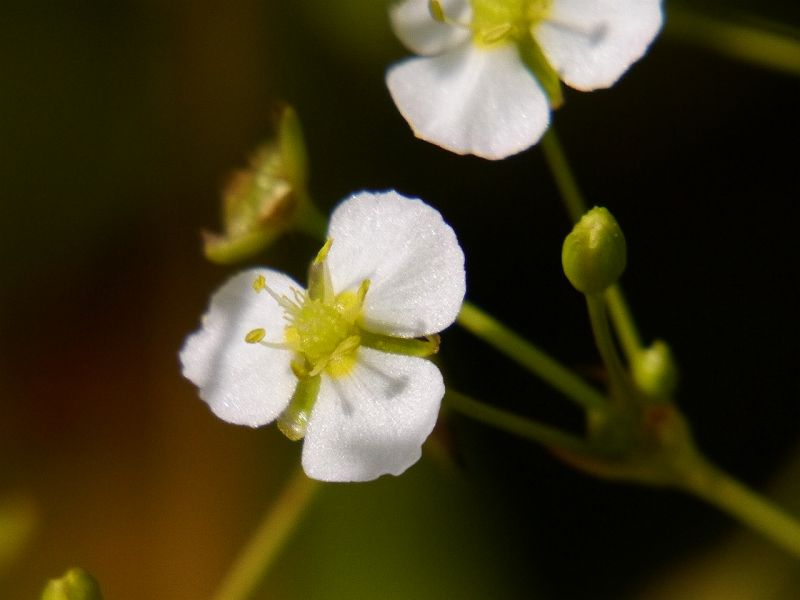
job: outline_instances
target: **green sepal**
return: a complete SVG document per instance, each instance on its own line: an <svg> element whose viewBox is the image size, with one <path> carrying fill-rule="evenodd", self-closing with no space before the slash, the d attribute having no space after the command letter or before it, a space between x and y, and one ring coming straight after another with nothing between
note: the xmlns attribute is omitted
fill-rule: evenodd
<svg viewBox="0 0 800 600"><path fill-rule="evenodd" d="M222 205L223 233L203 233L205 256L213 262L228 264L250 258L273 243L282 233L294 228L316 234L325 231L319 213L312 204L307 192L308 164L305 145L298 116L290 106L284 105L277 112L274 134L260 145L250 158L248 166L233 173L223 192Z"/></svg>
<svg viewBox="0 0 800 600"><path fill-rule="evenodd" d="M436 334L421 339L415 338L400 338L378 334L362 330L359 334L361 338L361 345L384 352L412 356L423 357L427 357L437 353L440 345L440 336Z"/></svg>
<svg viewBox="0 0 800 600"><path fill-rule="evenodd" d="M288 438L293 441L298 441L304 437L309 419L320 389L321 379L320 375L310 376L303 376L303 368L293 363L293 369L298 376L298 383L288 405L278 418L277 425L280 431Z"/></svg>
<svg viewBox="0 0 800 600"><path fill-rule="evenodd" d="M216 264L232 264L243 261L257 254L271 245L274 240L280 235L281 231L256 231L237 237L227 237L204 231L202 232L205 257Z"/></svg>
<svg viewBox="0 0 800 600"><path fill-rule="evenodd" d="M279 118L278 135L278 143L283 161L283 168L286 179L297 189L305 189L308 178L308 160L305 142L299 117L294 109L288 105L284 105Z"/></svg>
<svg viewBox="0 0 800 600"><path fill-rule="evenodd" d="M523 37L518 46L521 59L537 80L547 96L552 109L556 109L563 104L563 94L559 75L551 65L545 56L541 48L532 35L528 34Z"/></svg>

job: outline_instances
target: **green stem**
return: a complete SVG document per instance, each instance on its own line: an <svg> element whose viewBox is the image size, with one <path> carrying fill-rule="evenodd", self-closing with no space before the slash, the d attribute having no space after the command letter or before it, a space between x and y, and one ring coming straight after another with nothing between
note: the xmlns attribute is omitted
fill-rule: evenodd
<svg viewBox="0 0 800 600"><path fill-rule="evenodd" d="M684 490L696 495L729 514L782 547L800 559L800 523L766 499L709 463L704 461L680 482Z"/></svg>
<svg viewBox="0 0 800 600"><path fill-rule="evenodd" d="M271 506L248 543L237 558L213 597L214 600L243 600L249 597L265 575L312 500L316 491L321 488L320 483L307 477L299 468L286 486L275 504Z"/></svg>
<svg viewBox="0 0 800 600"><path fill-rule="evenodd" d="M553 125L551 125L541 140L541 146L566 208L573 222L577 222L587 210L587 206ZM606 296L610 316L626 357L629 362L633 361L643 347L631 312L628 306L621 289L617 284L607 289Z"/></svg>
<svg viewBox="0 0 800 600"><path fill-rule="evenodd" d="M551 125L542 138L540 144L566 208L573 223L577 222L588 209L587 205L579 188L576 179L568 162L564 151L553 125Z"/></svg>
<svg viewBox="0 0 800 600"><path fill-rule="evenodd" d="M722 20L698 14L692 11L670 5L665 34L692 43L706 47L733 58L793 75L800 75L800 42L795 31L778 31L786 28L779 25L766 24L762 27L745 23Z"/></svg>
<svg viewBox="0 0 800 600"><path fill-rule="evenodd" d="M644 348L630 309L619 285L613 285L606 290L605 300L614 329L623 351L628 361L632 362Z"/></svg>
<svg viewBox="0 0 800 600"><path fill-rule="evenodd" d="M448 388L445 397L445 404L451 409L475 420L519 436L532 440L550 448L557 448L585 454L594 452L591 446L584 440L555 428L508 412L485 404L452 389Z"/></svg>
<svg viewBox="0 0 800 600"><path fill-rule="evenodd" d="M457 319L460 325L539 377L569 398L587 410L603 410L606 406L606 399L602 394L587 384L571 371L556 361L532 344L468 301L465 301Z"/></svg>
<svg viewBox="0 0 800 600"><path fill-rule="evenodd" d="M633 407L634 401L633 391L625 368L622 363L612 336L606 311L606 306L602 294L586 294L586 300L592 329L598 351L605 365L613 389L620 391L619 398Z"/></svg>

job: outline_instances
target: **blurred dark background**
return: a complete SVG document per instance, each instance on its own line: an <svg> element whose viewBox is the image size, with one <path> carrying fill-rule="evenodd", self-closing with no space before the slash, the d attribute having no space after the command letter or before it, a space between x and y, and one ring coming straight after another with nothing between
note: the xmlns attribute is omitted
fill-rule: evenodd
<svg viewBox="0 0 800 600"><path fill-rule="evenodd" d="M271 427L251 431L215 419L180 373L176 353L206 307L209 295L233 270L208 264L202 257L199 230L218 227L219 192L227 176L267 134L276 101L293 103L303 122L310 156L312 194L325 213L353 190L394 188L438 206L458 234L468 260L468 297L589 377L598 365L582 301L560 273L560 247L570 225L538 147L501 163L455 156L415 139L394 108L382 81L385 68L408 53L391 36L383 3L372 0L216 3L203 1L37 2L5 3L0 20L0 209L0 408L0 504L24 506L34 531L16 558L0 562L0 598L35 598L44 581L77 564L96 574L109 599L207 598L298 460L299 449ZM731 59L681 35L669 25L648 54L611 90L585 94L570 91L553 119L588 200L612 209L628 238L629 264L623 283L646 340L661 336L671 344L683 371L679 402L690 418L700 445L721 466L800 511L800 391L797 136L798 76ZM360 485L325 487L264 585L264 598L794 598L800 582L798 565L712 508L681 494L602 482L576 473L535 445L448 414L434 436L451 451L447 461L427 456L404 476ZM565 427L576 427L580 416L553 392L456 327L444 334L441 364L450 383L484 400ZM708 16L754 15L796 32L800 11L793 1L691 3ZM265 254L262 261L300 277L317 243L292 233Z"/></svg>

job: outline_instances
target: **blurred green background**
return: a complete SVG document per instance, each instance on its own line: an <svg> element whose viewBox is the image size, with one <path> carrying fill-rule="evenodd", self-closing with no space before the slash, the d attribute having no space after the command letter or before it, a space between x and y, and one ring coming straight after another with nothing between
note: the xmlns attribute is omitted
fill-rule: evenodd
<svg viewBox="0 0 800 600"><path fill-rule="evenodd" d="M197 326L211 291L233 271L203 261L199 230L218 227L219 192L225 180L268 132L276 100L292 102L303 121L310 153L312 194L325 212L354 190L394 188L438 206L458 233L468 259L468 297L591 378L598 365L581 299L560 274L560 243L570 226L538 147L499 164L453 155L414 139L392 104L382 80L386 66L407 54L389 32L384 2L307 0L55 2L5 2L0 20L0 269L0 528L0 598L34 599L46 580L77 564L96 575L109 599L195 599L208 597L299 458L299 449L271 427L253 431L215 419L180 375L177 354L184 337ZM769 491L800 515L798 262L798 77L732 59L668 26L649 54L611 90L587 94L569 91L554 120L589 201L610 207L627 233L630 257L624 283L645 337L670 341L684 373L680 400L707 455L750 484ZM427 456L404 476L366 484L325 486L262 588L264 598L795 598L800 587L800 566L711 508L676 493L606 483L572 472L539 447L448 414L434 436L447 455ZM455 327L444 334L441 366L452 384L484 400L566 427L579 427L579 416L557 395ZM800 18L796 1L671 3L669 11L690 5L710 16L758 16L796 33ZM298 234L287 236L262 259L300 278L317 244ZM14 524L29 540L14 551Z"/></svg>

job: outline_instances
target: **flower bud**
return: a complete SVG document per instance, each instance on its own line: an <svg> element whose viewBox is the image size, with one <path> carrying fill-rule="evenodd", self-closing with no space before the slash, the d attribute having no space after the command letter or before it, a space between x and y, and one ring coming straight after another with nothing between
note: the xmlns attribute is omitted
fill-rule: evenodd
<svg viewBox="0 0 800 600"><path fill-rule="evenodd" d="M644 349L636 355L632 363L632 372L634 380L638 387L649 395L658 398L669 399L675 391L678 381L678 370L669 347L663 340L657 340L648 348Z"/></svg>
<svg viewBox="0 0 800 600"><path fill-rule="evenodd" d="M576 289L585 294L593 294L600 293L616 282L624 270L626 263L626 245L622 231L611 213L603 207L594 207L584 215L565 239L562 250L562 264L566 276Z"/></svg>
<svg viewBox="0 0 800 600"><path fill-rule="evenodd" d="M65 573L61 578L50 580L42 593L40 600L102 600L102 595L98 584L94 578L86 571L80 568L72 568Z"/></svg>
<svg viewBox="0 0 800 600"><path fill-rule="evenodd" d="M287 105L281 109L277 122L275 134L258 148L250 160L249 168L237 171L232 176L223 194L223 234L204 232L204 248L207 258L217 263L232 263L249 257L267 247L281 234L295 225L299 215L305 214L300 205L308 202L306 190L307 166L305 147L299 120L294 110Z"/></svg>

